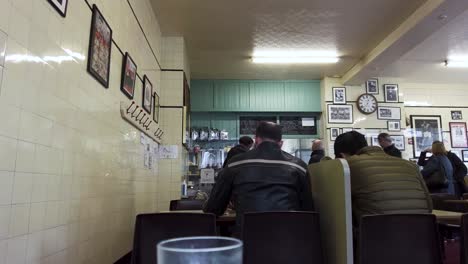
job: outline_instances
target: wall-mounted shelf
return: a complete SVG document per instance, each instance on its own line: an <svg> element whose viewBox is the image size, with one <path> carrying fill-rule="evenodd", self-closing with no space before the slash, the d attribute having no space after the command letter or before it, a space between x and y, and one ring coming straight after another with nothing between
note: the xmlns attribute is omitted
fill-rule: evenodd
<svg viewBox="0 0 468 264"><path fill-rule="evenodd" d="M159 144L162 142L162 138L164 131L160 129L158 124L153 121L152 115L149 114L139 106L133 101L129 102L122 102L121 100L120 109L121 115L123 119L155 141Z"/></svg>

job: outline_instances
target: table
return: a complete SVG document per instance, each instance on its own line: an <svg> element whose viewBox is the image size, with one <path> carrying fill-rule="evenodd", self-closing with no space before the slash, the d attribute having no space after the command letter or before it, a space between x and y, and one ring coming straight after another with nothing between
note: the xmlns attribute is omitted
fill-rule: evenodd
<svg viewBox="0 0 468 264"><path fill-rule="evenodd" d="M432 214L433 213L436 216L438 223L448 224L455 225L460 225L461 223L461 218L463 214L463 213L447 211L437 210L433 210Z"/></svg>

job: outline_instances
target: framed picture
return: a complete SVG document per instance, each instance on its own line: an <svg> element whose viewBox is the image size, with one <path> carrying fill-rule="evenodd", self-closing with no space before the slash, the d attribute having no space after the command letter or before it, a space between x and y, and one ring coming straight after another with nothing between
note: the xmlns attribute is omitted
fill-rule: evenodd
<svg viewBox="0 0 468 264"><path fill-rule="evenodd" d="M130 56L127 52L124 57L122 69L121 90L129 99L133 99L134 95L136 81L137 75L137 67L136 65Z"/></svg>
<svg viewBox="0 0 468 264"><path fill-rule="evenodd" d="M333 105L329 104L328 107L328 122L338 124L342 123L351 124L353 123L353 109L352 105Z"/></svg>
<svg viewBox="0 0 468 264"><path fill-rule="evenodd" d="M337 137L341 134L340 132L340 128L330 128L330 141L335 141Z"/></svg>
<svg viewBox="0 0 468 264"><path fill-rule="evenodd" d="M413 145L414 143L413 151L414 157L418 158L420 153L424 150L432 146L432 143L437 140L438 142L443 140L442 134L441 117L439 116L422 116L412 115L410 116L413 133Z"/></svg>
<svg viewBox="0 0 468 264"><path fill-rule="evenodd" d="M452 120L461 120L463 119L462 112L461 110L454 110L456 111L451 111L451 116Z"/></svg>
<svg viewBox="0 0 468 264"><path fill-rule="evenodd" d="M379 94L379 92L378 79L368 79L366 83L366 93L371 94Z"/></svg>
<svg viewBox="0 0 468 264"><path fill-rule="evenodd" d="M443 131L442 134L443 142L445 147L447 151L451 150L451 144L452 146L451 139L451 133L448 131Z"/></svg>
<svg viewBox="0 0 468 264"><path fill-rule="evenodd" d="M462 150L462 158L463 162L468 162L468 150Z"/></svg>
<svg viewBox="0 0 468 264"><path fill-rule="evenodd" d="M449 124L451 137L452 147L453 148L468 148L467 130L466 123L464 122L450 122Z"/></svg>
<svg viewBox="0 0 468 264"><path fill-rule="evenodd" d="M377 118L381 120L401 120L401 108L399 107L378 107L378 111L377 109L378 114Z"/></svg>
<svg viewBox="0 0 468 264"><path fill-rule="evenodd" d="M354 130L353 128L342 128L342 132L343 134L346 133L350 132Z"/></svg>
<svg viewBox="0 0 468 264"><path fill-rule="evenodd" d="M112 34L112 30L94 3L93 10L90 38L88 54L88 60L87 69L90 74L106 88L108 88L109 84L110 63L111 55Z"/></svg>
<svg viewBox="0 0 468 264"><path fill-rule="evenodd" d="M387 127L388 131L393 132L397 132L401 131L401 125L400 121L387 121Z"/></svg>
<svg viewBox="0 0 468 264"><path fill-rule="evenodd" d="M398 103L399 101L399 92L398 85L394 84L385 84L384 87L385 102L390 103Z"/></svg>
<svg viewBox="0 0 468 264"><path fill-rule="evenodd" d="M67 8L68 2L68 0L48 0L48 1L56 10L62 17L66 17Z"/></svg>
<svg viewBox="0 0 468 264"><path fill-rule="evenodd" d="M392 140L392 141L396 148L400 150L401 151L405 151L405 137L402 135L390 135L390 137Z"/></svg>
<svg viewBox="0 0 468 264"><path fill-rule="evenodd" d="M333 94L333 103L336 104L346 104L346 88L344 87L334 87L332 88Z"/></svg>
<svg viewBox="0 0 468 264"><path fill-rule="evenodd" d="M143 85L142 104L143 109L149 114L151 114L151 109L153 92L153 88L152 83L151 83L146 75L144 75Z"/></svg>
<svg viewBox="0 0 468 264"><path fill-rule="evenodd" d="M371 137L371 146L377 146L381 147L380 146L378 139L378 136L376 135L372 136Z"/></svg>
<svg viewBox="0 0 468 264"><path fill-rule="evenodd" d="M159 95L155 92L153 96L153 121L157 124L159 123L159 119L160 105L160 99Z"/></svg>

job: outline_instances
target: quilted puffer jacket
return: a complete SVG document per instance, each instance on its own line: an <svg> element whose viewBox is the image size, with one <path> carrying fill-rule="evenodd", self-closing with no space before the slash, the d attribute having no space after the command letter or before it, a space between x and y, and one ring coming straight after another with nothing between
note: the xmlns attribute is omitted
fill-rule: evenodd
<svg viewBox="0 0 468 264"><path fill-rule="evenodd" d="M355 155L347 159L350 167L351 175L351 181L352 203L354 220L360 222L360 218L365 215L382 214L407 213L430 213L432 210L432 202L428 190L417 166L409 161L387 155L380 147L365 147Z"/></svg>

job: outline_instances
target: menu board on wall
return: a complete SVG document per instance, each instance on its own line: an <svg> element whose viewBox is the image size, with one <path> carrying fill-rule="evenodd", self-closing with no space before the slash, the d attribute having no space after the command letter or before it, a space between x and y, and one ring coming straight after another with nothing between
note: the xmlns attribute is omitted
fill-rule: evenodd
<svg viewBox="0 0 468 264"><path fill-rule="evenodd" d="M243 135L254 135L257 127L260 122L264 121L276 123L277 121L277 117L275 116L241 116L240 118L239 116L240 126L240 134Z"/></svg>
<svg viewBox="0 0 468 264"><path fill-rule="evenodd" d="M314 117L289 116L288 116L280 116L280 124L282 127L283 135L317 135L316 118Z"/></svg>

